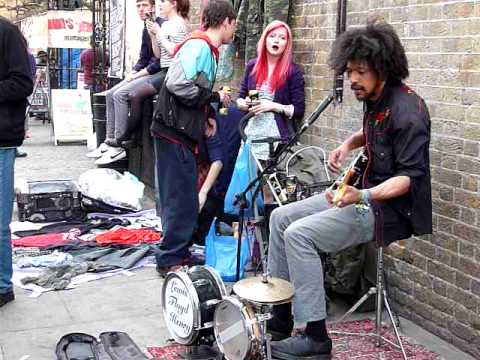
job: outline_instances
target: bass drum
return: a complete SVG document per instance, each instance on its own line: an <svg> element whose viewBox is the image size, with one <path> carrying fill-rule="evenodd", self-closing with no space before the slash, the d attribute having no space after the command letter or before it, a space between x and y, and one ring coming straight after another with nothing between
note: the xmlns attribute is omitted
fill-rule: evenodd
<svg viewBox="0 0 480 360"><path fill-rule="evenodd" d="M213 335L213 319L216 305L227 295L225 286L219 274L212 268L208 266L195 266L189 269L185 268L175 272L168 273L163 284L162 291L162 299L163 315L169 331L174 340L179 343L185 345L189 345L195 342L199 336Z"/></svg>
<svg viewBox="0 0 480 360"><path fill-rule="evenodd" d="M255 313L252 307L249 303L234 296L228 296L216 306L214 317L214 332L218 347L227 360L237 360L250 359L259 353L261 342L261 334L259 325L256 319Z"/></svg>

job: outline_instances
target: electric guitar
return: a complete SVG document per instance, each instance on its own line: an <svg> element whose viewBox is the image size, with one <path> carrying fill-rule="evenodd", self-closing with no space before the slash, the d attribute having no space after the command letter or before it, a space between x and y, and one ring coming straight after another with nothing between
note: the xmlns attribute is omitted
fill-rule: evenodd
<svg viewBox="0 0 480 360"><path fill-rule="evenodd" d="M363 176L367 166L368 162L368 155L363 148L353 159L349 165L344 171L331 186L329 190L336 191L335 195L333 199L333 203L336 204L340 201L344 194L346 190L347 185L354 186L352 187L360 188L362 184Z"/></svg>

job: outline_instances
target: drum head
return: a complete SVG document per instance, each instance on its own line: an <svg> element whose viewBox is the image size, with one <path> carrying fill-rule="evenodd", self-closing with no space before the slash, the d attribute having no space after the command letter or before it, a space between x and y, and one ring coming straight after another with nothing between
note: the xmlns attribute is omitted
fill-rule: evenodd
<svg viewBox="0 0 480 360"><path fill-rule="evenodd" d="M173 272L168 274L164 282L162 289L162 302L164 318L168 329L173 338L180 344L190 344L196 337L198 333L198 329L200 322L199 300L195 289L188 275L183 271Z"/></svg>
<svg viewBox="0 0 480 360"><path fill-rule="evenodd" d="M248 311L246 311L245 305L241 303L238 299L231 297L226 297L222 302L217 305L214 317L214 331L217 344L227 360L242 360L247 358L251 351L252 347L252 320Z"/></svg>

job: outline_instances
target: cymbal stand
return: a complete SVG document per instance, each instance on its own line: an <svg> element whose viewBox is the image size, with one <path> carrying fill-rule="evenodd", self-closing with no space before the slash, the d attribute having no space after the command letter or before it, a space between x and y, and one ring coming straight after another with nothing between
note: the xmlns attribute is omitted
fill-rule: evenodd
<svg viewBox="0 0 480 360"><path fill-rule="evenodd" d="M404 360L408 360L402 341L399 334L398 328L389 303L385 286L384 278L383 247L378 245L377 256L377 281L376 286L370 288L367 293L366 293L335 323L340 323L350 315L368 299L372 295L376 295L376 326L375 333L358 333L338 331L329 331L333 334L344 335L355 335L359 336L372 337L376 338L376 346L380 347L383 341L391 345L400 350L401 350ZM382 324L383 304L385 306L393 328L398 344L395 343L382 336L381 331Z"/></svg>
<svg viewBox="0 0 480 360"><path fill-rule="evenodd" d="M272 360L271 351L271 336L267 332L267 321L271 319L272 317L271 309L271 305L260 304L260 312L256 314L256 320L259 325L260 335L260 340L259 355L260 359L265 360Z"/></svg>

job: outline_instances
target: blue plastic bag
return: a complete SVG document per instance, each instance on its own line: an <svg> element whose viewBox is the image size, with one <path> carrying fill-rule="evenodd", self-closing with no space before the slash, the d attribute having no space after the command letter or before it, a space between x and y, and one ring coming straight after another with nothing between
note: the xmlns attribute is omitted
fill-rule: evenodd
<svg viewBox="0 0 480 360"><path fill-rule="evenodd" d="M250 145L247 143L243 143L238 156L230 183L225 197L224 208L224 213L235 215L239 215L239 208L233 205L236 199L236 195L244 191L250 182L257 177L257 167L255 162L250 153ZM252 202L253 193L258 183L245 195L249 205L245 210L245 217L254 217ZM263 209L263 200L259 191L256 201L259 209Z"/></svg>
<svg viewBox="0 0 480 360"><path fill-rule="evenodd" d="M208 234L206 238L206 245L205 264L210 266L217 270L224 282L236 282L237 246L237 240L232 236L217 235L215 230L216 218L212 223ZM240 266L240 278L244 278L244 273L245 267L250 258L249 241L242 241L241 247Z"/></svg>

